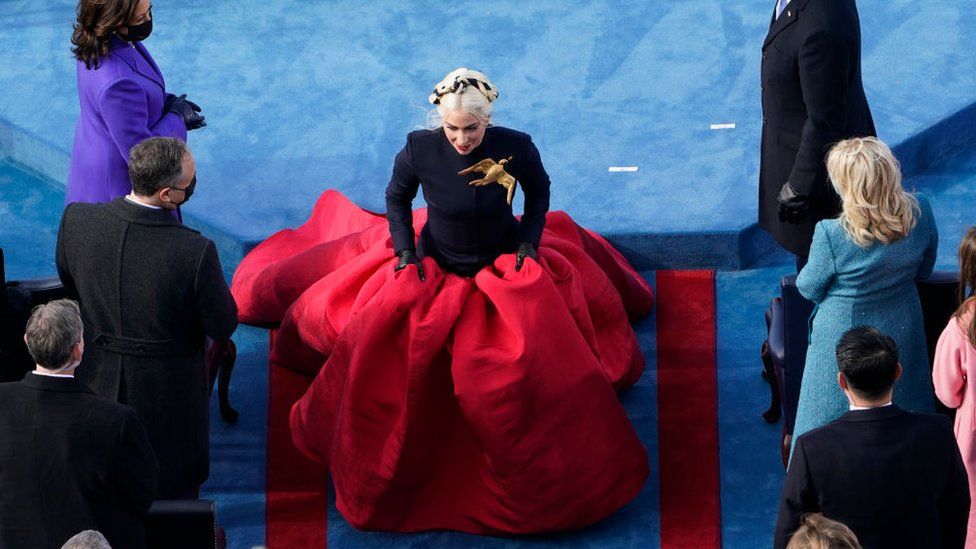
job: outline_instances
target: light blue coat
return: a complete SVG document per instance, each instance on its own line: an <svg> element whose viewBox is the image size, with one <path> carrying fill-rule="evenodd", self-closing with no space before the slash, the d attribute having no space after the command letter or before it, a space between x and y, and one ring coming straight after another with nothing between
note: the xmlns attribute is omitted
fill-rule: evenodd
<svg viewBox="0 0 976 549"><path fill-rule="evenodd" d="M904 409L920 412L934 411L934 396L920 304L914 280L930 276L936 260L938 233L930 204L923 195L918 195L920 210L916 225L906 237L889 244L875 243L864 248L857 246L846 234L836 219L823 220L816 225L808 263L797 276L797 286L801 294L817 304L812 317L810 341L801 387L793 440L808 431L827 424L848 411L848 402L837 381L836 345L847 330L859 326L874 326L897 342L903 373L896 386L893 401Z"/></svg>

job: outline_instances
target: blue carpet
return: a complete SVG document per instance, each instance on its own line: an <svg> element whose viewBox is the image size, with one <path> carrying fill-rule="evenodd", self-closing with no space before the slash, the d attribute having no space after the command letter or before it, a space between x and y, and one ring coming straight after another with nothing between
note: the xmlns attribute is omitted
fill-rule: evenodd
<svg viewBox="0 0 976 549"><path fill-rule="evenodd" d="M967 228L976 225L976 211L973 207L973 199L976 188L976 139L967 149L925 172L908 179L905 184L907 188L926 193L931 200L939 230L940 238L937 269L954 271L958 270L957 248Z"/></svg>
<svg viewBox="0 0 976 549"><path fill-rule="evenodd" d="M267 442L268 354L268 331L241 325L233 337L238 349L238 356L230 390L230 402L241 414L236 424L225 424L219 415L219 407L215 393L211 403L211 418L210 477L201 489L201 497L217 501L218 523L227 530L229 548L248 547L263 544L265 536L265 474Z"/></svg>
<svg viewBox="0 0 976 549"><path fill-rule="evenodd" d="M559 1L428 4L387 1L368 3L295 0L172 0L155 6L156 28L147 44L161 66L172 91L185 92L202 105L210 126L191 135L190 143L197 154L201 185L186 212L199 225L226 236L228 243L258 241L277 229L298 224L322 189L335 186L364 207L383 211L383 188L405 133L424 122L428 90L448 70L462 65L484 69L502 89L495 121L533 133L554 182L553 207L569 211L579 222L606 235L646 266L741 266L738 232L754 224L759 142L758 54L773 0L691 0L625 3L603 0L567 4ZM976 38L969 15L974 2L862 1L865 86L882 137L895 145L976 101ZM63 182L78 107L68 41L75 0L5 0L0 3L0 55L9 60L0 69L0 146L22 163ZM639 165L637 173L607 173L610 165ZM736 123L736 129L711 131L714 123ZM926 160L929 148L917 143L912 149Z"/></svg>
<svg viewBox="0 0 976 549"><path fill-rule="evenodd" d="M795 270L789 267L775 267L750 271L718 273L716 279L718 342L719 430L723 547L770 547L782 481L784 474L779 455L780 423L770 425L763 421L760 414L769 406L770 393L768 386L760 377L759 349L765 338L764 311L778 286L780 277Z"/></svg>
<svg viewBox="0 0 976 549"><path fill-rule="evenodd" d="M6 279L11 280L57 276L54 260L56 239L64 200L64 189L55 183L40 176L33 175L8 163L0 161L0 247L4 252L6 267Z"/></svg>

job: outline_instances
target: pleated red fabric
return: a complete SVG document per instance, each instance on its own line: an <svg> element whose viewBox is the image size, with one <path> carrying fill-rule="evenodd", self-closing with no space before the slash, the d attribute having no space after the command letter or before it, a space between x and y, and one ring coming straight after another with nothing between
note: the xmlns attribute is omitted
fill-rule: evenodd
<svg viewBox="0 0 976 549"><path fill-rule="evenodd" d="M520 534L580 528L607 516L636 497L649 473L647 455L615 394L638 380L645 364L629 321L646 315L654 303L649 286L605 239L580 227L564 212L550 212L536 262L528 259L520 272L514 271L514 254L502 255L471 279L444 272L430 257L423 260L427 281L421 282L413 265L397 273L385 217L359 208L334 190L321 195L309 220L298 229L280 231L255 248L238 267L232 286L243 323L280 323L272 361L315 377L306 393L291 409L292 442L304 453L329 467L340 513L357 528L408 532L432 529L449 529L481 534ZM424 226L426 210L414 213L414 227Z"/></svg>

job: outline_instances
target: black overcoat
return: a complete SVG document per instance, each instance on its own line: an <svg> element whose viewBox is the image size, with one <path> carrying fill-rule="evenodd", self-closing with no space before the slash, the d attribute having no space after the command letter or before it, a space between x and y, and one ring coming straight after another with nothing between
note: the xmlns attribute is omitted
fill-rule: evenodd
<svg viewBox="0 0 976 549"><path fill-rule="evenodd" d="M800 436L797 440L783 488L773 547L783 549L799 525L803 514L818 512L851 528L864 548L962 548L965 544L970 505L968 478L949 418L939 415L908 412L894 405L884 407L851 411L825 426Z"/></svg>
<svg viewBox="0 0 976 549"><path fill-rule="evenodd" d="M386 191L387 212L394 250L417 249L419 256L431 256L446 270L470 277L501 254L514 252L521 241L539 245L549 207L550 180L542 164L539 153L528 134L497 126L489 126L480 145L465 156L457 153L442 130L422 130L409 133L405 146L396 157L391 179ZM468 182L484 177L481 173L457 174L487 157L497 162L510 158L504 169L516 179L524 195L524 212L520 221L514 217L512 206L507 203L507 190L500 185L470 186ZM428 206L428 219L421 231L419 246L415 242L411 207L419 187Z"/></svg>
<svg viewBox="0 0 976 549"><path fill-rule="evenodd" d="M123 197L106 204L73 203L66 208L59 231L56 258L59 275L69 294L78 297L85 326L86 352L78 376L100 395L133 406L147 430L160 463L159 499L177 497L193 491L208 478L209 444L208 383L205 361L206 338L228 340L237 325L236 306L229 291L213 242L179 223L170 212L136 205Z"/></svg>
<svg viewBox="0 0 976 549"><path fill-rule="evenodd" d="M770 233L784 248L797 255L807 256L816 223L820 220L833 217L840 213L840 201L827 179L825 161L830 145L846 138L875 135L875 127L862 85L860 25L855 0L792 0L777 20L774 16L762 47L761 80L763 110L758 214L760 226ZM779 221L777 196L787 180L799 192L811 198L811 209L799 225Z"/></svg>
<svg viewBox="0 0 976 549"><path fill-rule="evenodd" d="M72 536L86 529L99 530L114 548L145 548L142 518L151 505L157 482L157 463L144 429L131 409L95 395L91 389L75 379L43 376L30 373L20 382L0 384L0 543L0 547L7 549L58 549Z"/></svg>

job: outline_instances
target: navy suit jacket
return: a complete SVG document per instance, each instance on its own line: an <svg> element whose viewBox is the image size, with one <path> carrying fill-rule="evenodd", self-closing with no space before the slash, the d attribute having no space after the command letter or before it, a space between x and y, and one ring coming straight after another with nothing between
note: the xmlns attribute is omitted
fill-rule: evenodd
<svg viewBox="0 0 976 549"><path fill-rule="evenodd" d="M909 412L893 406L848 412L836 421L798 437L783 489L774 542L775 548L784 548L799 524L803 514L818 512L851 528L864 548L962 548L965 542L970 504L968 479L949 419L940 415Z"/></svg>
<svg viewBox="0 0 976 549"><path fill-rule="evenodd" d="M56 378L29 373L22 382L0 384L0 537L0 547L7 549L58 549L72 536L85 529L96 529L103 533L113 547L138 548L145 546L142 518L152 503L157 483L158 466L147 435L132 409L95 395L86 385L72 378Z"/></svg>
<svg viewBox="0 0 976 549"><path fill-rule="evenodd" d="M831 144L846 138L875 135L875 128L862 84L860 23L855 0L792 0L779 17L772 20L762 47L761 79L763 116L759 194L759 224L790 252L803 256L807 255L813 237L814 227L819 220L836 216L840 210L840 201L826 177L825 158ZM777 196L787 180L799 192L810 197L810 211L799 225L779 221Z"/></svg>

